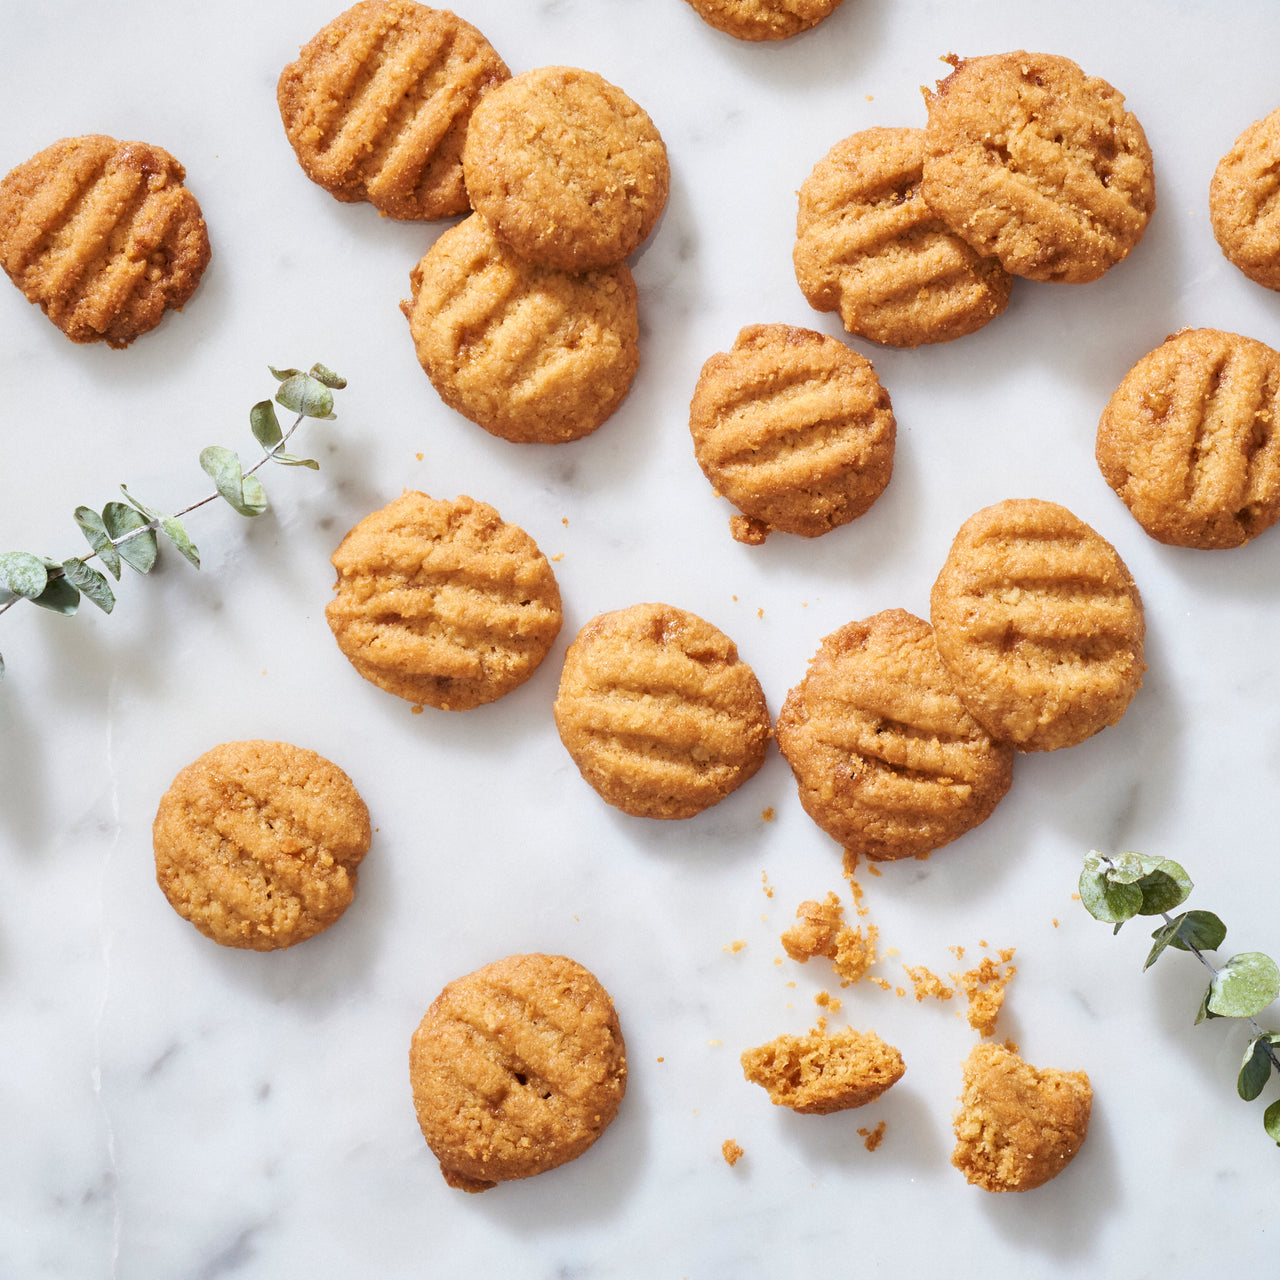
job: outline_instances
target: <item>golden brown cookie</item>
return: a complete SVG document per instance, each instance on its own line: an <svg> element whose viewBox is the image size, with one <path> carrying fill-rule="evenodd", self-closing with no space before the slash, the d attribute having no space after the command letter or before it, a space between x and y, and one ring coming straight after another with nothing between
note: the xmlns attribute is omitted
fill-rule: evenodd
<svg viewBox="0 0 1280 1280"><path fill-rule="evenodd" d="M597 1140L615 1116L625 1091L627 1072L625 1047L614 1006L607 992L586 968L563 956L528 954L501 959L448 984L432 1003L412 1037L409 1072L419 1125L448 1185L471 1193L486 1190L498 1182L534 1176L579 1157Z"/></svg>
<svg viewBox="0 0 1280 1280"><path fill-rule="evenodd" d="M759 682L730 639L703 618L665 604L647 603L596 616L583 627L567 652L554 712L560 737L587 782L610 804L634 816L674 819L690 817L719 802L757 772L763 762L770 733L769 715Z"/></svg>
<svg viewBox="0 0 1280 1280"><path fill-rule="evenodd" d="M345 772L313 751L280 742L240 741L217 746L180 771L160 801L152 832L158 884L174 909L206 936L225 946L262 951L287 948L328 928L353 900L359 865L372 841L368 809Z"/></svg>
<svg viewBox="0 0 1280 1280"><path fill-rule="evenodd" d="M298 59L284 69L277 84L277 101L286 133L306 176L344 202L369 201L385 215L397 219L440 219L469 209L460 158L471 113L484 93L509 77L508 69L482 33L450 11L434 9L408 0L362 0L333 20L301 48Z"/></svg>
<svg viewBox="0 0 1280 1280"><path fill-rule="evenodd" d="M670 186L666 148L650 117L622 91L595 72L551 65L517 75L486 96L474 113L462 155L466 182L474 208L490 219L499 237L521 255L541 265L568 271L584 271L620 263L647 238L664 206Z"/></svg>
<svg viewBox="0 0 1280 1280"><path fill-rule="evenodd" d="M738 39L752 42L781 40L811 29L837 8L842 0L686 0L709 25Z"/></svg>
<svg viewBox="0 0 1280 1280"><path fill-rule="evenodd" d="M1097 431L1096 458L1104 477L1149 535L1166 544L1209 549L1241 546L1280 519L1280 353L1256 340L1212 329L1185 329L1173 335L1133 366L1107 405Z"/></svg>
<svg viewBox="0 0 1280 1280"><path fill-rule="evenodd" d="M1093 1093L1086 1073L1034 1068L1010 1048L986 1042L974 1046L963 1068L963 1090L953 1123L957 1141L951 1163L963 1172L969 1183L993 1192L1031 1190L1057 1176L1078 1152L1087 1135Z"/></svg>
<svg viewBox="0 0 1280 1280"><path fill-rule="evenodd" d="M813 538L861 516L884 490L892 474L896 425L890 401L869 361L834 338L806 329L773 323L742 328L730 352L713 355L704 365L691 402L689 424L697 460L713 487L760 527L750 541L761 542L771 529Z"/></svg>
<svg viewBox="0 0 1280 1280"><path fill-rule="evenodd" d="M36 304L75 343L103 341L118 350L157 325L167 309L180 310L194 292L210 259L210 244L200 206L184 185L185 169L167 150L141 142L122 142L100 134L59 140L8 173L0 183L0 265L29 301Z"/></svg>
<svg viewBox="0 0 1280 1280"><path fill-rule="evenodd" d="M994 257L983 257L933 213L920 192L926 133L917 128L872 128L843 139L819 161L801 187L793 261L797 280L809 304L818 311L838 311L846 331L882 344L908 348L955 339L974 332L1005 310L1010 298L1011 277Z"/></svg>
<svg viewBox="0 0 1280 1280"><path fill-rule="evenodd" d="M525 531L502 520L493 507L463 495L453 501L433 499L420 492L410 491L356 524L331 557L338 574L335 597L326 608L326 617L340 648L360 674L375 685L415 704L460 712L498 699L529 679L554 642L562 622L560 592L548 561Z"/></svg>
<svg viewBox="0 0 1280 1280"><path fill-rule="evenodd" d="M986 819L1011 785L1013 748L996 742L966 710L940 658L930 624L896 608L846 625L824 639L801 682L789 692L776 726L777 741L796 778L802 804L814 821L846 849L875 861L922 856L954 840Z"/></svg>
<svg viewBox="0 0 1280 1280"><path fill-rule="evenodd" d="M1145 629L1142 602L1132 578L1113 546L1061 505L1032 498L1002 501L975 514L959 530L931 593L931 613L938 650L968 711L996 740L1010 742L1023 751L1048 750L1074 745L1120 719L1141 683Z"/></svg>
<svg viewBox="0 0 1280 1280"><path fill-rule="evenodd" d="M1225 256L1249 278L1270 289L1280 290L1280 108L1246 128L1219 162L1210 185L1210 217L1214 234Z"/></svg>
<svg viewBox="0 0 1280 1280"><path fill-rule="evenodd" d="M815 1031L804 1036L784 1035L742 1053L741 1062L746 1080L766 1088L774 1105L785 1106L801 1114L824 1114L859 1107L875 1100L900 1079L906 1070L900 1051L884 1042L874 1031L861 1032L849 1027L832 1032Z"/></svg>
<svg viewBox="0 0 1280 1280"><path fill-rule="evenodd" d="M1072 61L1056 55L1016 52L953 61L954 71L925 96L928 108L922 192L926 201L943 220L982 255L996 257L1009 272L1040 281L1089 282L1127 256L1143 235L1155 205L1152 156L1140 122L1125 108L1123 95L1102 79L1088 76Z"/></svg>
<svg viewBox="0 0 1280 1280"><path fill-rule="evenodd" d="M577 439L595 430L615 411L627 393L638 365L638 314L635 282L626 263L578 274L538 267L499 242L483 216L473 215L441 235L411 273L412 299L402 303L420 363L445 403L493 434L516 443L557 443Z"/></svg>

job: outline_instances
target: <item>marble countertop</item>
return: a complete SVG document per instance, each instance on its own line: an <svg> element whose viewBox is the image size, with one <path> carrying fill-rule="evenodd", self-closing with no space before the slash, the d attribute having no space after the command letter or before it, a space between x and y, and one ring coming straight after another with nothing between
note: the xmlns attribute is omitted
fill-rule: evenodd
<svg viewBox="0 0 1280 1280"><path fill-rule="evenodd" d="M72 346L7 283L0 287L0 548L76 554L75 505L102 506L124 481L143 501L176 508L208 491L196 455L211 442L252 453L247 408L275 388L266 366L324 362L349 378L334 421L307 425L300 445L322 468L267 476L272 511L254 523L210 506L190 518L203 569L169 555L153 578L125 577L114 616L59 617L23 606L0 617L0 1111L0 1276L21 1280L472 1275L733 1278L808 1274L1150 1277L1236 1272L1273 1253L1280 1157L1233 1084L1246 1037L1228 1020L1193 1026L1204 982L1192 958L1172 954L1145 975L1142 924L1112 936L1072 899L1084 852L1133 848L1179 859L1198 883L1191 902L1224 917L1230 950L1280 950L1275 832L1280 825L1280 531L1225 553L1175 550L1150 541L1101 478L1092 455L1097 416L1128 367L1180 326L1219 326L1280 346L1280 296L1250 283L1221 257L1208 225L1207 186L1216 161L1246 124L1275 108L1280 9L1262 0L1195 3L849 0L816 31L780 45L744 45L707 27L682 0L459 0L515 71L554 62L596 69L648 109L671 152L672 198L633 266L641 298L641 369L623 408L592 437L563 447L515 447L444 408L419 368L397 303L439 226L392 223L308 183L285 141L273 98L278 72L339 7L314 0L69 4L8 6L0 49L1 172L62 136L96 131L159 143L180 158L209 223L215 258L193 300L126 351ZM1077 748L1017 759L1012 790L987 823L932 857L859 876L885 955L875 972L909 991L904 963L947 972L993 948L1017 948L1000 1029L1037 1065L1088 1070L1096 1095L1089 1141L1061 1178L1025 1196L990 1196L949 1165L960 1065L977 1037L953 1006L860 984L842 989L827 963L786 960L778 939L800 901L843 889L839 849L806 818L781 756L717 808L679 824L627 818L596 798L559 744L550 710L566 645L592 614L648 599L691 608L733 636L776 712L824 634L895 605L927 617L929 590L957 527L979 507L1015 495L1061 501L1112 541L1135 575L1147 608L1149 672L1125 719ZM861 127L924 123L921 89L947 71L938 58L1023 47L1064 54L1119 87L1145 126L1157 163L1158 211L1132 258L1090 286L1016 285L1010 310L978 334L941 347L896 352L849 340L875 362L900 424L894 479L867 516L822 538L740 546L692 457L686 409L701 363L746 324L781 320L841 336L838 319L809 310L791 273L796 188L832 144ZM614 996L628 1043L631 1085L617 1121L588 1154L558 1171L471 1197L447 1188L416 1126L406 1077L409 1034L443 983L503 954L563 951L590 967ZM554 557L566 622L550 658L517 693L471 713L420 713L355 676L324 625L332 550L349 526L408 487L489 501ZM289 951L259 955L218 948L177 917L156 888L149 832L158 800L177 770L215 743L253 736L308 745L346 768L370 806L376 831L354 905L331 930ZM823 989L843 1001L831 1023L874 1028L904 1052L906 1078L872 1107L819 1119L774 1108L737 1066L741 1049L815 1024ZM883 1121L883 1143L869 1151L857 1131ZM720 1156L726 1138L746 1152L732 1168Z"/></svg>

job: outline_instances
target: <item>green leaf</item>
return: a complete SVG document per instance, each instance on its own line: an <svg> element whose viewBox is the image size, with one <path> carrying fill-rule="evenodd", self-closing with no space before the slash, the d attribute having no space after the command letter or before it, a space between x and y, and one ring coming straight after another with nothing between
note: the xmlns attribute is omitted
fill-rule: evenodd
<svg viewBox="0 0 1280 1280"><path fill-rule="evenodd" d="M118 580L121 573L121 562L119 554L111 541L101 515L85 506L78 506L74 514L77 523L93 551L97 554L105 569Z"/></svg>
<svg viewBox="0 0 1280 1280"><path fill-rule="evenodd" d="M160 527L168 539L176 548L195 568L200 569L199 553L195 545L191 540L183 523L175 516L161 516L160 521Z"/></svg>
<svg viewBox="0 0 1280 1280"><path fill-rule="evenodd" d="M254 436L263 447L269 451L282 441L283 435L272 402L268 400L257 402L250 410L250 425Z"/></svg>
<svg viewBox="0 0 1280 1280"><path fill-rule="evenodd" d="M1267 1048L1271 1039L1264 1033L1253 1037L1246 1048L1237 1080L1238 1095L1245 1101L1253 1101L1261 1094L1270 1077L1272 1066L1272 1060Z"/></svg>
<svg viewBox="0 0 1280 1280"><path fill-rule="evenodd" d="M219 446L209 446L200 453L200 465L214 481L218 492L238 513L247 517L256 517L266 509L267 504L265 492L260 482L253 476L244 476L239 458L232 450Z"/></svg>
<svg viewBox="0 0 1280 1280"><path fill-rule="evenodd" d="M1168 945L1183 951L1193 950L1200 952L1217 950L1226 938L1226 928L1220 918L1208 911L1193 910L1182 914L1151 933L1155 943L1144 965L1144 970L1149 967Z"/></svg>
<svg viewBox="0 0 1280 1280"><path fill-rule="evenodd" d="M310 374L328 388L337 390L344 389L347 385L347 380L320 363L315 363L310 370Z"/></svg>
<svg viewBox="0 0 1280 1280"><path fill-rule="evenodd" d="M1195 1020L1195 1025L1220 1016L1210 1008L1210 1001L1214 993L1214 988L1210 984L1202 998Z"/></svg>
<svg viewBox="0 0 1280 1280"><path fill-rule="evenodd" d="M134 507L122 502L110 502L104 508L102 514L104 526L120 557L135 570L143 574L149 573L154 566L157 556L157 543L154 532L147 527L149 523Z"/></svg>
<svg viewBox="0 0 1280 1280"><path fill-rule="evenodd" d="M301 375L302 371L296 368L292 368L278 369L273 366L268 366L269 370L276 379L281 382L288 380L290 378Z"/></svg>
<svg viewBox="0 0 1280 1280"><path fill-rule="evenodd" d="M288 466L299 466L319 471L319 465L317 461L303 458L283 452L274 451L269 455L273 461Z"/></svg>
<svg viewBox="0 0 1280 1280"><path fill-rule="evenodd" d="M105 613L110 613L114 607L115 597L105 577L99 572L77 557L63 561L62 568L67 580L95 605Z"/></svg>
<svg viewBox="0 0 1280 1280"><path fill-rule="evenodd" d="M80 601L80 592L67 578L64 574L60 572L56 574L49 574L47 584L43 592L31 599L33 604L68 617L77 613Z"/></svg>
<svg viewBox="0 0 1280 1280"><path fill-rule="evenodd" d="M1264 1129L1273 1140L1280 1146L1280 1099L1268 1106L1263 1117Z"/></svg>
<svg viewBox="0 0 1280 1280"><path fill-rule="evenodd" d="M130 494L126 487L122 484L120 488L122 493L130 504L146 517L148 522L162 520L161 512L142 503Z"/></svg>
<svg viewBox="0 0 1280 1280"><path fill-rule="evenodd" d="M1161 915L1181 905L1189 896L1193 887L1192 881L1180 865L1170 859L1160 859L1156 865L1145 872L1136 882L1143 894L1142 915Z"/></svg>
<svg viewBox="0 0 1280 1280"><path fill-rule="evenodd" d="M45 563L41 558L26 552L10 552L0 554L0 579L13 594L32 600L37 599L46 589L49 576Z"/></svg>
<svg viewBox="0 0 1280 1280"><path fill-rule="evenodd" d="M1079 883L1079 891L1082 903L1092 916L1100 921L1119 925L1137 914L1142 904L1142 891L1131 884L1113 880L1111 862L1097 851L1091 851L1086 857Z"/></svg>
<svg viewBox="0 0 1280 1280"><path fill-rule="evenodd" d="M1257 952L1246 952L1233 956L1214 977L1207 1005L1211 1012L1220 1016L1253 1017L1280 996L1280 967L1267 955Z"/></svg>
<svg viewBox="0 0 1280 1280"><path fill-rule="evenodd" d="M293 412L312 418L326 418L332 414L333 404L332 392L320 381L308 374L294 373L283 381L277 391L275 400Z"/></svg>

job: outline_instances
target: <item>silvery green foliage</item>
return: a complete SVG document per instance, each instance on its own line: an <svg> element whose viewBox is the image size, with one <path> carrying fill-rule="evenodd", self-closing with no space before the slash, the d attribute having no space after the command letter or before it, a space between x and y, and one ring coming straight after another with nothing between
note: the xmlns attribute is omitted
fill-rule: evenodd
<svg viewBox="0 0 1280 1280"><path fill-rule="evenodd" d="M1168 947L1192 953L1210 973L1212 979L1200 1003L1195 1022L1222 1017L1243 1018L1253 1030L1236 1080L1239 1096L1249 1102L1260 1096L1273 1070L1280 1073L1280 1033L1265 1030L1254 1019L1280 996L1280 968L1272 958L1258 951L1233 955L1218 967L1204 953L1220 949L1226 938L1226 925L1212 912L1192 910L1171 917L1169 913L1188 899L1193 885L1184 868L1171 860L1129 852L1112 855L1091 851L1085 858L1078 889L1082 903L1094 918L1114 925L1114 933L1135 916L1160 916L1164 923L1152 933L1153 943L1143 968L1148 968ZM1262 1122L1268 1135L1280 1146L1280 1099L1266 1108Z"/></svg>
<svg viewBox="0 0 1280 1280"><path fill-rule="evenodd" d="M198 570L200 555L181 517L220 497L242 515L252 518L263 513L268 505L265 489L255 473L268 462L318 470L318 462L285 452L284 447L304 418L328 419L333 417L333 392L346 387L346 380L319 363L306 372L297 369L269 370L279 383L274 400L297 416L287 430L281 428L271 400L261 401L250 410L250 428L264 455L246 470L235 451L213 444L200 453L200 465L213 481L217 491L171 515L140 502L122 485L123 501L109 501L100 512L80 505L73 516L90 548L89 554L58 561L23 551L0 552L0 614L23 599L54 612L72 616L84 599L110 614L116 601L106 575L87 562L96 558L105 572L118 581L124 564L144 575L151 571L158 560L159 534ZM5 672L0 656L0 678Z"/></svg>

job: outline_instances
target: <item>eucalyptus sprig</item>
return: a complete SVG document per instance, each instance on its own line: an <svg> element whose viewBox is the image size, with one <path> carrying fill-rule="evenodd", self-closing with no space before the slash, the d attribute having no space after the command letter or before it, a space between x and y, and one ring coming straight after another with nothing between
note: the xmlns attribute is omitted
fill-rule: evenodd
<svg viewBox="0 0 1280 1280"><path fill-rule="evenodd" d="M182 518L221 497L241 515L255 518L268 508L266 492L256 473L268 463L319 470L317 461L286 452L284 447L305 418L328 419L333 417L333 392L346 387L346 380L319 363L307 370L269 368L279 385L273 400L297 416L287 429L282 429L271 400L260 401L250 409L250 428L264 455L246 471L236 451L214 444L201 451L200 466L213 481L217 491L170 514L142 503L123 485L119 486L125 501L110 501L99 511L80 505L73 516L91 549L87 555L59 560L23 551L0 552L0 615L22 600L63 615L74 615L83 598L110 614L116 599L105 574L89 563L96 558L112 577L119 581L123 564L144 575L153 570L158 558L158 534L162 534L197 570L200 566L199 554ZM0 678L5 664L0 656Z"/></svg>
<svg viewBox="0 0 1280 1280"><path fill-rule="evenodd" d="M1107 856L1095 850L1086 855L1079 883L1080 900L1094 918L1114 925L1114 934L1133 916L1159 916L1165 923L1152 933L1153 943L1143 968L1149 968L1169 947L1191 953L1209 972L1212 978L1201 1001L1195 1023L1222 1016L1244 1019L1252 1031L1236 1080L1239 1097L1250 1102L1261 1094L1273 1071L1280 1073L1280 1032L1265 1030L1255 1018L1280 996L1280 968L1272 958L1258 951L1236 954L1217 967L1204 953L1218 950L1225 941L1226 927L1218 916L1205 910L1189 910L1172 917L1169 913L1187 900L1194 885L1184 869L1172 860L1130 852ZM1262 1122L1268 1135L1280 1145L1280 1103L1279 1099L1266 1108Z"/></svg>

